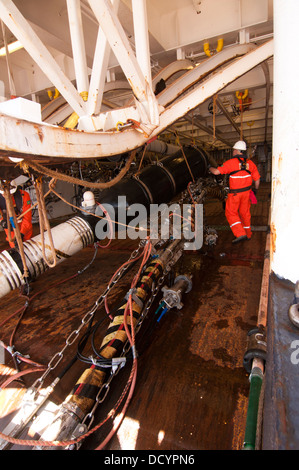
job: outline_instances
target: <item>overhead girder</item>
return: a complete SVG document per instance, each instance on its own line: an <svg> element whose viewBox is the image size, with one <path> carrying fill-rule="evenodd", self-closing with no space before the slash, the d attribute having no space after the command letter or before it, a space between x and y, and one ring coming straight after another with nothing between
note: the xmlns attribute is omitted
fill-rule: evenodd
<svg viewBox="0 0 299 470"><path fill-rule="evenodd" d="M54 112L50 117L44 109L43 116L50 124L60 124L74 111L78 117L78 130L67 130L54 125L48 126L43 123L32 123L9 116L0 115L0 127L3 131L0 138L0 155L5 156L16 156L27 158L35 157L72 159L87 158L98 158L120 154L144 145L150 137L155 137L214 94L256 66L261 64L273 54L273 45L271 41L257 48L252 44L241 44L225 48L186 73L155 97L152 87L156 85L159 79L168 80L176 71L190 69L190 61L181 60L166 67L152 81L150 70L150 55L147 31L147 20L145 0L132 1L132 8L134 23L136 55L131 46L117 16L119 0L88 1L99 24L98 34L90 80L88 81L81 13L80 0L67 0L67 6L76 79L77 89L65 75L55 60L24 17L11 0L0 0L0 17L19 40L32 57L49 78L67 102ZM104 88L110 50L113 51L123 71L134 98L128 103L127 107L103 99ZM135 123L133 127L117 133L119 123L127 122Z"/></svg>
<svg viewBox="0 0 299 470"><path fill-rule="evenodd" d="M42 109L42 121L51 124L60 124L71 115L72 109L63 96L60 95L56 98L45 105ZM111 109L116 109L118 106L109 100L104 97L105 93L114 92L129 92L131 89L127 81L116 80L118 81L107 82L104 87L103 93L103 97L101 101L102 106L101 110L104 112Z"/></svg>
<svg viewBox="0 0 299 470"><path fill-rule="evenodd" d="M187 59L183 59L175 61L169 64L157 73L155 77L154 76L152 81L153 87L154 90L158 82L162 79L166 81L167 80L175 74L183 70L189 70L194 68L193 64L191 60Z"/></svg>
<svg viewBox="0 0 299 470"><path fill-rule="evenodd" d="M217 106L223 104L219 107L224 115L217 116L217 125L215 130L211 124L213 118L202 117L197 114L197 109L194 114L187 115L179 120L176 124L176 128L185 132L189 139L199 138L205 140L211 141L211 135L217 139L217 148L221 141L226 147L230 147L233 140L240 139L241 135L241 129L240 116L232 118L230 114L219 98L216 99ZM271 113L272 109L269 105L267 118L265 118L265 108L261 107L250 109L243 115L242 122L242 132L244 138L253 138L259 142L271 139L272 117ZM267 130L265 131L265 125Z"/></svg>
<svg viewBox="0 0 299 470"><path fill-rule="evenodd" d="M203 80L205 76L215 71L229 62L242 56L256 48L251 44L241 44L239 45L235 45L227 48L215 55L210 57L181 77L170 87L165 89L158 98L159 104L165 107L170 105L182 92L188 90L193 85L197 84L199 80Z"/></svg>
<svg viewBox="0 0 299 470"><path fill-rule="evenodd" d="M216 55L205 61L194 68L191 61L187 60L179 60L170 64L158 73L153 80L153 85L154 89L161 78L166 81L176 73L185 70L189 70L189 72L184 74L183 76L176 80L176 83L162 91L157 98L159 105L167 107L185 91L203 79L207 74L212 72L217 68L234 59L241 56L254 49L253 44L243 44L233 46L222 51ZM108 91L112 85L106 84L104 91ZM84 127L80 130L87 130L89 129ZM131 99L129 104L133 104ZM117 85L115 84L115 90Z"/></svg>
<svg viewBox="0 0 299 470"><path fill-rule="evenodd" d="M112 216L114 231L117 232L119 226L123 230L123 225L118 225L114 222L120 220L118 214L124 208L126 212L129 207L138 202L148 211L151 204L160 204L169 202L186 188L190 180L206 176L210 156L203 150L190 146L183 149L169 147L169 154L162 159L160 165L151 165L141 170L136 178L126 177L111 187L102 190L99 199L101 206L95 205L91 213L82 212L50 230L54 248L52 249L48 231L44 235L45 252L43 253L42 245L43 235L40 234L25 242L23 246L26 263L31 281L35 279L49 268L63 261L94 242L97 238L96 226L103 214L102 207L103 205L109 213L111 207L116 211ZM0 254L0 298L7 294L12 290L24 285L24 267L19 249L13 248ZM126 200L125 207L118 197L123 196ZM153 142L152 149L157 150L158 145ZM168 149L159 149L166 153Z"/></svg>
<svg viewBox="0 0 299 470"><path fill-rule="evenodd" d="M132 88L137 101L144 106L144 115L148 114L149 118L155 125L158 121L157 105L153 97L153 93L149 84L146 80L114 9L109 0L104 0L100 2L89 0L90 5L100 25L99 29L98 42L102 40L101 47L96 48L95 58L91 81L91 91L89 95L89 102L85 103L80 93L90 90L77 90L66 76L32 27L11 0L0 0L0 16L3 21L20 42L35 61L47 75L54 85L66 99L74 111L81 117L95 111L99 93L95 93L101 84L102 72L107 70L107 40ZM82 64L82 58L84 50L83 36L80 32L81 21L79 4L77 0L68 0L70 30L75 34L71 35L74 54L74 62L82 65L83 69L75 66L77 86L86 83L86 63ZM74 23L78 24L76 29ZM95 81L92 80L95 74ZM142 52L145 53L145 47Z"/></svg>
<svg viewBox="0 0 299 470"><path fill-rule="evenodd" d="M11 0L2 0L0 3L0 17L2 20L10 30L21 43L34 60L47 75L53 84L65 98L79 116L85 114L85 104L82 97L72 83L66 76L46 47L35 32L32 27L16 7Z"/></svg>
<svg viewBox="0 0 299 470"><path fill-rule="evenodd" d="M237 125L236 124L226 109L226 108L221 100L222 99L217 98L216 101L217 106L219 107L221 111L226 117L235 130L238 134L240 137L240 127Z"/></svg>
<svg viewBox="0 0 299 470"><path fill-rule="evenodd" d="M143 146L150 137L146 133L138 132L134 127L120 132L82 132L78 130L70 130L44 124L33 124L29 122L0 114L0 151L2 156L19 156L25 158L31 158L38 156L49 158L81 159L88 158L98 158L115 155ZM187 91L181 99L177 99L170 107L160 109L160 123L153 131L151 137L156 136L199 105L232 82L269 58L273 55L273 40L270 41L256 48L225 66ZM136 113L136 109L132 107L126 109L127 113ZM191 80L194 86L194 77L192 73ZM175 87L174 96L178 93Z"/></svg>
<svg viewBox="0 0 299 470"><path fill-rule="evenodd" d="M228 146L230 146L230 142L226 140L224 135L218 130L213 130L213 128L212 127L203 125L196 117L192 117L189 115L190 116L185 116L185 119L190 123L199 129L203 130L205 132L210 135L215 135L215 139L216 138Z"/></svg>

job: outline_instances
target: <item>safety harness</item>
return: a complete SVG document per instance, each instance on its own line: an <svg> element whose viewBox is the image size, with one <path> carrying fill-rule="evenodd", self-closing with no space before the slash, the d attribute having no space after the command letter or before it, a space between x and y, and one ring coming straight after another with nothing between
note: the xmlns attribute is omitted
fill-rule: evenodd
<svg viewBox="0 0 299 470"><path fill-rule="evenodd" d="M233 171L229 174L229 178L230 176L240 172L240 171L244 171L251 175L251 171L250 171L247 163L246 162L246 157L241 157L244 159L240 159L242 158L238 156L237 157L240 163L240 168L237 170ZM247 191L251 189L251 185L243 188L233 189L229 189L229 193L233 193L234 194Z"/></svg>

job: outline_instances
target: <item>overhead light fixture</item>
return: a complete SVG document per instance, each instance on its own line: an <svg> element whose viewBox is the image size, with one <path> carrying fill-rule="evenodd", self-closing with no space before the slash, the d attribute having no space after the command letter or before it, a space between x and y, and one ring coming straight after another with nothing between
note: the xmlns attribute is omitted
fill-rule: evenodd
<svg viewBox="0 0 299 470"><path fill-rule="evenodd" d="M9 53L12 53L23 48L24 47L21 43L21 42L17 40L18 41L11 42L13 43L8 44L7 48ZM5 46L1 48L0 49L0 57L6 55L6 50Z"/></svg>

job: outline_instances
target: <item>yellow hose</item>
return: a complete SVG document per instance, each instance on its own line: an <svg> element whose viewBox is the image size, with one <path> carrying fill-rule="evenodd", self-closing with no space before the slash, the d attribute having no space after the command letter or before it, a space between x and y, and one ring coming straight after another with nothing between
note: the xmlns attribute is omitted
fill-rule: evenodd
<svg viewBox="0 0 299 470"><path fill-rule="evenodd" d="M218 39L216 51L219 52L223 49L223 46L224 42L222 38L220 39Z"/></svg>

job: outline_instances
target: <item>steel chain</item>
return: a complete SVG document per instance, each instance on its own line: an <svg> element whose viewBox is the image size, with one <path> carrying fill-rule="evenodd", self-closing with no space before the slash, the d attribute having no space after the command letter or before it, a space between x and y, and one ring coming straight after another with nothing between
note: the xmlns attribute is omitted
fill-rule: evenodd
<svg viewBox="0 0 299 470"><path fill-rule="evenodd" d="M54 355L48 365L47 369L44 373L32 386L33 390L38 382L39 385L36 391L40 389L45 379L50 372L57 367L63 357L63 354L66 348L75 342L82 328L91 321L97 309L101 306L109 292L113 288L120 278L123 273L129 267L129 262L121 268L113 278L113 282L109 283L104 292L96 301L92 309L84 315L78 328L70 333L62 350ZM82 423L86 425L89 430L95 418L95 412L98 407L105 399L110 389L110 384L113 379L118 373L122 366L118 366L114 371L112 370L106 382L103 383L96 396L94 405L90 412L83 418ZM137 334L141 327L143 322L163 283L166 275L170 270L173 263L169 262L166 266L162 275L154 286L151 294L141 314L135 329L135 334ZM136 258L144 245L144 241L142 240L137 249L132 252L128 262ZM120 357L125 356L132 347L127 339ZM53 367L52 364L57 357L58 357L57 361ZM85 424L88 419L89 421L88 425ZM106 389L104 393L102 391Z"/></svg>
<svg viewBox="0 0 299 470"><path fill-rule="evenodd" d="M113 379L118 373L122 366L119 366L114 372L112 369L110 375L107 381L103 383L98 392L96 396L94 405L92 409L83 419L82 424L86 425L89 430L94 420L94 416L97 408L105 399L108 393L110 388L110 384ZM170 262L165 269L162 276L159 279L157 283L152 290L152 293L147 301L145 306L135 327L135 334L137 334L141 327L143 322L147 315L149 310L157 295L164 281L166 275L169 271L171 264ZM121 357L125 356L131 348L130 341L129 343L128 339L124 345L123 350L120 356ZM104 394L101 393L106 387L106 390ZM86 423L88 419L90 420L87 426Z"/></svg>
<svg viewBox="0 0 299 470"><path fill-rule="evenodd" d="M76 341L80 333L82 328L89 323L93 319L94 315L97 310L103 303L110 290L112 289L119 280L122 275L128 268L130 264L130 261L134 260L139 254L144 244L143 239L139 244L138 248L133 251L130 256L125 266L122 266L114 277L112 281L108 284L105 290L98 298L95 302L93 306L84 316L81 321L80 326L76 329L72 331L66 339L65 344L61 351L56 353L51 359L44 373L32 384L32 389L38 392L41 388L48 374L56 368L63 358L65 350ZM37 398L36 393L34 398Z"/></svg>

